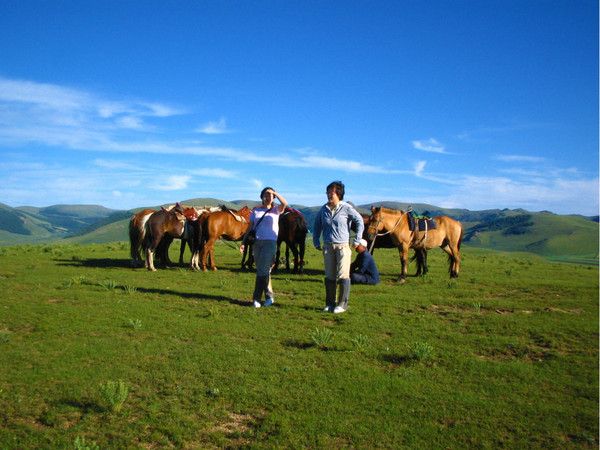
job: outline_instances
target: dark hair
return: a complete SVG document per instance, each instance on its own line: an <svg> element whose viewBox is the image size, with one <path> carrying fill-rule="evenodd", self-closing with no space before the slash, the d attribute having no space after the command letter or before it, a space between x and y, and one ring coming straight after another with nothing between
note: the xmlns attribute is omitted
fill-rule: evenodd
<svg viewBox="0 0 600 450"><path fill-rule="evenodd" d="M266 187L261 191L260 196L261 202L263 198L263 196L267 190L271 190L273 191L275 190L271 187L268 186Z"/></svg>
<svg viewBox="0 0 600 450"><path fill-rule="evenodd" d="M333 188L337 195L340 200L343 200L345 192L345 187L342 181L337 180L332 182L327 186L326 191L327 191L331 188Z"/></svg>

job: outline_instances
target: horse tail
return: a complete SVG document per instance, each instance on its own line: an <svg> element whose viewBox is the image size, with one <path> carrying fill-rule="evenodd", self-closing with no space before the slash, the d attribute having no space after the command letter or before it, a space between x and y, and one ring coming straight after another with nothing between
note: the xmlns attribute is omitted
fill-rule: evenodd
<svg viewBox="0 0 600 450"><path fill-rule="evenodd" d="M129 229L130 251L130 255L133 260L139 260L139 249L141 245L140 238L140 234L138 229L135 225L134 220L135 216L133 216L129 223Z"/></svg>

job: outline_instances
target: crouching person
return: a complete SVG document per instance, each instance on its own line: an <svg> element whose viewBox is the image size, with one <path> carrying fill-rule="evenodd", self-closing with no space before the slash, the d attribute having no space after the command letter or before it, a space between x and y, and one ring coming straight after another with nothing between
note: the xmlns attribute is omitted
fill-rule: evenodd
<svg viewBox="0 0 600 450"><path fill-rule="evenodd" d="M361 239L359 244L356 248L357 254L356 258L351 265L351 284L369 284L374 285L379 283L379 272L372 256L367 249L367 242L365 239Z"/></svg>

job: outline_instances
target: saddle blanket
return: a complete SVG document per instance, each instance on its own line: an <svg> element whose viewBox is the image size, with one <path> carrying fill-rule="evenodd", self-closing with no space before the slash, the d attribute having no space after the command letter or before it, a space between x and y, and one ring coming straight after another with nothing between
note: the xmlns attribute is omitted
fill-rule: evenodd
<svg viewBox="0 0 600 450"><path fill-rule="evenodd" d="M436 228L436 222L431 218L417 218L410 215L409 218L409 227L410 231L415 231L415 226L417 227L417 231L428 231Z"/></svg>

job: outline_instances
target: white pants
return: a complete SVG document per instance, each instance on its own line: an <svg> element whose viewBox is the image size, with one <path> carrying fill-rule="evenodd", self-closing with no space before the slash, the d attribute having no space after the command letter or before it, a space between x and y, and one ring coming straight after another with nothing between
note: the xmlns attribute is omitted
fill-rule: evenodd
<svg viewBox="0 0 600 450"><path fill-rule="evenodd" d="M348 243L344 243L342 244L325 244L323 251L325 271L325 278L332 280L346 279L350 278L350 269L352 253Z"/></svg>

